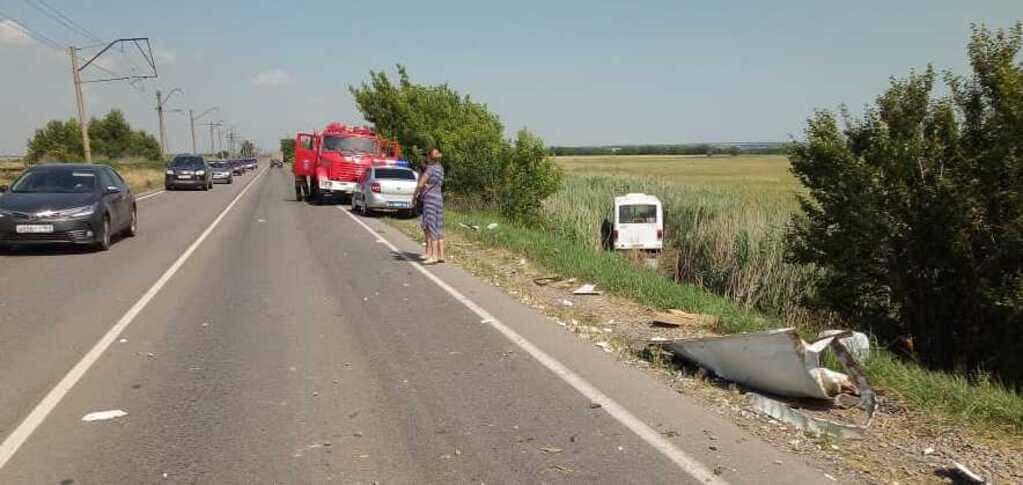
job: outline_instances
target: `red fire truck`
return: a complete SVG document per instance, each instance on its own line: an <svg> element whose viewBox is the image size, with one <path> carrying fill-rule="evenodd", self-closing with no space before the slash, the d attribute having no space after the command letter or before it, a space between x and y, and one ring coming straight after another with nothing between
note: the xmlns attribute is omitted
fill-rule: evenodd
<svg viewBox="0 0 1023 485"><path fill-rule="evenodd" d="M367 168L378 164L397 165L405 164L400 158L400 146L395 142L381 138L368 126L349 126L336 122L328 124L322 132L296 134L293 169L297 199L316 203L325 198L336 196L347 197L357 188L357 182Z"/></svg>

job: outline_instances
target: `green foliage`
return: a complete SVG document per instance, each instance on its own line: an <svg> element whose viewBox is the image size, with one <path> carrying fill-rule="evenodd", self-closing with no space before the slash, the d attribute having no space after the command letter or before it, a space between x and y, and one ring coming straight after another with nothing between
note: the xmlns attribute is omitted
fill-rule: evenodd
<svg viewBox="0 0 1023 485"><path fill-rule="evenodd" d="M385 73L371 72L369 82L350 89L365 119L373 124L383 136L398 140L409 160L418 164L423 162L427 147L436 146L443 152L446 172L445 188L461 197L494 204L514 217L535 217L541 202L557 188L558 168L546 159L546 151L540 139L523 131L513 145L503 138L504 128L498 117L483 104L472 101L470 97L461 95L447 85L425 85L412 83L404 67L398 65L399 83L392 83ZM509 184L520 184L514 200L506 200L514 192Z"/></svg>
<svg viewBox="0 0 1023 485"><path fill-rule="evenodd" d="M254 143L246 139L241 145L240 150L240 156L245 157L251 158L256 156L256 148Z"/></svg>
<svg viewBox="0 0 1023 485"><path fill-rule="evenodd" d="M120 110L112 110L103 118L90 120L88 129L92 152L95 156L116 159L128 157L135 157L153 160L160 160L160 148L156 139L143 131L133 131ZM30 161L37 161L47 159L66 161L80 160L85 156L81 138L80 126L77 120L71 119L65 122L51 120L43 129L37 129L34 135L28 142L28 152L26 159Z"/></svg>
<svg viewBox="0 0 1023 485"><path fill-rule="evenodd" d="M557 191L561 180L561 171L554 161L546 156L546 148L540 138L524 129L518 132L514 145L503 158L508 161L503 166L504 177L499 186L498 207L503 215L520 220L527 220L537 217L540 213L545 199Z"/></svg>
<svg viewBox="0 0 1023 485"><path fill-rule="evenodd" d="M285 138L280 140L280 151L281 151L283 160L282 161L286 163L293 162L294 158L295 146L295 140L292 138Z"/></svg>
<svg viewBox="0 0 1023 485"><path fill-rule="evenodd" d="M26 161L38 161L43 159L68 160L75 160L84 157L79 121L71 118L65 122L58 120L52 120L47 123L44 128L37 129L34 135L27 143Z"/></svg>
<svg viewBox="0 0 1023 485"><path fill-rule="evenodd" d="M946 74L949 96L934 99L932 92L936 77L933 69L892 80L890 88L859 119L843 112L844 130L831 112L819 111L809 119L805 142L795 144L791 153L794 174L809 188L809 196L800 200L804 213L794 218L789 237L790 256L794 262L817 265L825 270L811 305L831 311L887 340L910 335L922 362L933 367L965 371L988 369L1011 383L1023 384L1023 355L1018 350L1023 341L1023 195L1023 65L1013 62L1023 46L1023 26L1018 24L1007 32L975 27L968 50L973 72L969 78Z"/></svg>

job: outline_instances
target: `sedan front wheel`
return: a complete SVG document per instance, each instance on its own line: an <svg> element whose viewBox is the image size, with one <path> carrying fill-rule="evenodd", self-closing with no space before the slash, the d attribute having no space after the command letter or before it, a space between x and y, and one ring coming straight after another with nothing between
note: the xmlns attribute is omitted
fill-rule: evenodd
<svg viewBox="0 0 1023 485"><path fill-rule="evenodd" d="M137 234L137 209L133 207L130 214L130 219L129 224L125 232L125 237L135 237Z"/></svg>
<svg viewBox="0 0 1023 485"><path fill-rule="evenodd" d="M111 228L109 216L104 216L102 229L100 233L96 235L96 241L95 246L98 251L105 251L109 249L111 245Z"/></svg>

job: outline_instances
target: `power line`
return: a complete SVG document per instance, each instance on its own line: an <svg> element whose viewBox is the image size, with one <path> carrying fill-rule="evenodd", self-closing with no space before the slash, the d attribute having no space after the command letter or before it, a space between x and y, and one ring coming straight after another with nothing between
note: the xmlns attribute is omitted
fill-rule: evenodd
<svg viewBox="0 0 1023 485"><path fill-rule="evenodd" d="M50 5L44 0L36 0L41 4L45 6L68 22L73 25L92 38L92 40L98 43L103 41L101 39L90 31L79 24L69 17L65 15L58 9Z"/></svg>
<svg viewBox="0 0 1023 485"><path fill-rule="evenodd" d="M101 40L89 31L72 20L57 9L44 2L43 0L24 0L27 4L63 26L72 32L91 41L99 42ZM46 6L45 10L42 6Z"/></svg>
<svg viewBox="0 0 1023 485"><path fill-rule="evenodd" d="M59 43L55 41L51 38L43 34L37 32L29 27L23 22L17 18L0 11L0 16L11 21L14 27L24 34L56 50L63 52L64 50Z"/></svg>

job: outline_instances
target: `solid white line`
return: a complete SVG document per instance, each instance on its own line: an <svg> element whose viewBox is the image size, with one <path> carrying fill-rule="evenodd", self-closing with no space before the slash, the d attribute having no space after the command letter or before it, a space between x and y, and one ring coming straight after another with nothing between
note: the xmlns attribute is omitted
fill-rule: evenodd
<svg viewBox="0 0 1023 485"><path fill-rule="evenodd" d="M136 197L136 201L139 201L148 199L157 196L166 192L166 190L158 190L160 191L150 192Z"/></svg>
<svg viewBox="0 0 1023 485"><path fill-rule="evenodd" d="M43 422L48 415L118 337L178 271L227 214L264 173L266 168L243 189L205 230L178 258L142 296L106 333L33 409L25 419L4 440L0 447L0 468L1 470L30 436Z"/></svg>
<svg viewBox="0 0 1023 485"><path fill-rule="evenodd" d="M392 243L381 236L367 224L349 211L339 206L337 207L365 229L378 238L392 250L447 293L481 318L481 322L491 326L588 399L600 405L608 414L674 463L686 473L702 483L724 485L728 483L690 455L681 450L655 430L583 378L503 323L484 309L428 270L422 265L410 259Z"/></svg>

